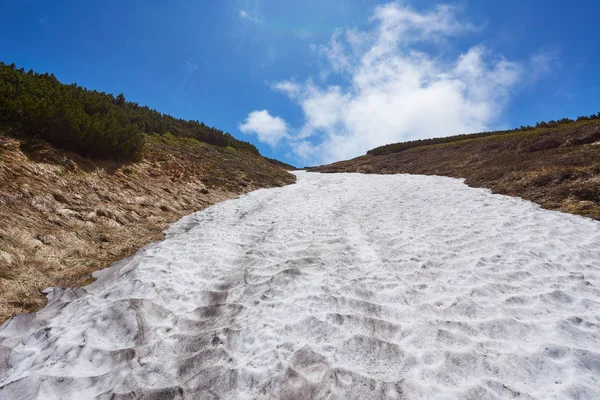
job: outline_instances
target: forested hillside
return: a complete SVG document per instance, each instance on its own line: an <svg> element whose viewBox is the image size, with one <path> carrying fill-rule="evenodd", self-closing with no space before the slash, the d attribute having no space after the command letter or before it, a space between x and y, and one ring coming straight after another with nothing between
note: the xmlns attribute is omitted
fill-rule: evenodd
<svg viewBox="0 0 600 400"><path fill-rule="evenodd" d="M12 135L43 139L58 147L91 157L117 159L132 159L139 155L146 136L171 134L177 137L192 138L205 143L247 151L258 154L257 148L250 143L238 140L229 134L200 122L178 119L132 102L128 102L123 94L116 96L106 93L86 89L75 84L67 85L60 83L53 74L40 74L0 62L0 128Z"/></svg>

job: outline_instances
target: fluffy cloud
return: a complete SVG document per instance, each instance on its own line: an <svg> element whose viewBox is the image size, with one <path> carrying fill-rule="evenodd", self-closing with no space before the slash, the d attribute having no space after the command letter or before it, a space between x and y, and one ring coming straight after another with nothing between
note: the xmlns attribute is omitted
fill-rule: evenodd
<svg viewBox="0 0 600 400"><path fill-rule="evenodd" d="M319 46L317 53L328 60L329 70L320 73L322 78L335 74L338 84L318 83L311 77L304 82L284 81L273 84L273 89L282 92L302 108L305 120L294 135L279 135L279 139L285 138L300 162L307 164L331 162L364 154L366 150L387 143L486 130L499 117L511 91L523 76L523 67L487 50L484 46L476 45L461 54L442 57L438 48L445 48L448 41L454 37L475 30L474 25L459 22L452 7L440 6L427 13L420 13L394 3L376 8L370 21L372 29L362 32L350 30L335 32L327 45ZM279 126L288 128L283 120L279 120Z"/></svg>
<svg viewBox="0 0 600 400"><path fill-rule="evenodd" d="M251 133L256 134L259 141L266 143L273 147L275 147L279 141L285 138L290 138L288 131L288 127L285 121L279 117L274 117L266 110L256 111L250 113L244 123L239 124L240 131L246 134Z"/></svg>

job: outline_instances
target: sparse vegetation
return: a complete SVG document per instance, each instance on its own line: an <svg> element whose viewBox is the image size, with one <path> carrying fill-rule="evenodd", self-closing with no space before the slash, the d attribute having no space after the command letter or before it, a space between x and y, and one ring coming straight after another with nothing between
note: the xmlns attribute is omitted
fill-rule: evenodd
<svg viewBox="0 0 600 400"><path fill-rule="evenodd" d="M536 202L545 208L577 214L600 220L600 120L597 115L588 117L580 117L577 121L565 120L538 123L536 127L526 127L500 133L496 132L473 135L463 135L426 141L384 146L378 153L372 151L368 154L357 158L311 169L320 172L406 173L449 176L466 179L466 183L472 186L489 188L498 193L521 197Z"/></svg>
<svg viewBox="0 0 600 400"><path fill-rule="evenodd" d="M61 83L51 74L41 74L0 63L0 323L17 313L36 311L46 303L41 290L50 286L77 286L91 283L90 273L131 254L143 245L161 238L163 229L182 216L256 188L279 186L294 182L296 178L283 170L284 163L264 159L253 145L199 122L178 119L125 100L123 93L117 96Z"/></svg>
<svg viewBox="0 0 600 400"><path fill-rule="evenodd" d="M537 131L543 131L544 129L557 127L575 122L583 121L600 120L600 112L587 116L581 116L574 120L568 118L564 118L559 120L552 120L548 122L542 121L535 124L535 126L523 126L511 130L495 131L467 134L463 134L437 138L422 139L411 141L395 143L382 146L367 151L367 154L374 155L382 155L401 152L413 148L446 143L453 143L466 140L501 135ZM540 142L535 144L539 150L550 148L554 144L560 144L559 140L553 142Z"/></svg>
<svg viewBox="0 0 600 400"><path fill-rule="evenodd" d="M91 159L51 146L45 141L30 138L20 139L4 135L0 133L0 323L16 313L36 311L46 303L40 291L49 286L72 287L91 283L91 272L108 266L112 262L128 256L147 243L161 239L163 230L181 217L217 202L257 188L279 186L293 182L296 177L253 153L203 143L191 138L177 137L170 134L149 136L137 161L122 161Z"/></svg>

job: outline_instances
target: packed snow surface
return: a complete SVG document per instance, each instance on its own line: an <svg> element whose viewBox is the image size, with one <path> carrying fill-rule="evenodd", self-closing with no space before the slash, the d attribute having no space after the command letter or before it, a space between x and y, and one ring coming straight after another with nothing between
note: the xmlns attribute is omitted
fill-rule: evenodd
<svg viewBox="0 0 600 400"><path fill-rule="evenodd" d="M169 229L167 238L97 274L98 280L84 289L50 290L48 306L37 314L14 317L0 328L0 399L286 399L332 398L341 399L600 399L600 224L590 219L544 210L529 202L467 187L460 179L406 175L311 174L299 172L297 184L282 188L257 191L184 218Z"/></svg>

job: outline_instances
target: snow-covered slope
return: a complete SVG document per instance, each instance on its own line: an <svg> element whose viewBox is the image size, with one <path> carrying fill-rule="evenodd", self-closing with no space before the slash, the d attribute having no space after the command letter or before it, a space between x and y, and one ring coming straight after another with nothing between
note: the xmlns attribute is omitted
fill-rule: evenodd
<svg viewBox="0 0 600 400"><path fill-rule="evenodd" d="M298 183L284 188L261 190L184 218L170 229L166 239L99 273L97 282L82 289L51 291L49 305L35 315L18 316L0 327L0 399L198 399L211 398L500 399L600 398L600 222L541 209L532 203L467 187L458 179L407 175L383 176L344 174L327 175L299 173Z"/></svg>

